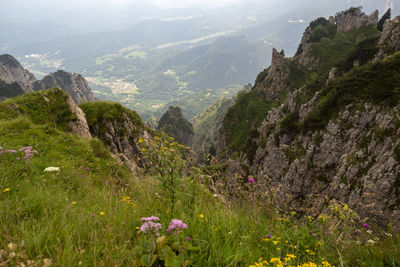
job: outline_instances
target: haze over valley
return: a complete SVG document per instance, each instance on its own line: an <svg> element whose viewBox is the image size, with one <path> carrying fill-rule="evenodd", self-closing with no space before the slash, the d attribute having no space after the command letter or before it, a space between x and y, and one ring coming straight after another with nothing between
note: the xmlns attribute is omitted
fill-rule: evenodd
<svg viewBox="0 0 400 267"><path fill-rule="evenodd" d="M184 4L172 1L84 1L72 1L68 6L52 1L15 1L5 0L0 11L0 26L3 30L0 34L0 53L7 53L16 57L22 64L39 78L50 72L61 69L82 74L88 81L97 99L113 100L139 112L146 121L153 116L158 117L173 103L181 105L185 118L190 120L205 108L222 97L232 97L245 84L254 83L257 74L270 64L272 47L283 50L288 57L295 53L305 27L314 17L327 16L349 7L362 5L367 13L378 7L382 13L389 4L396 11L399 7L398 1L355 1L314 1L304 0L288 1L220 1L217 5L211 1L188 1Z"/></svg>

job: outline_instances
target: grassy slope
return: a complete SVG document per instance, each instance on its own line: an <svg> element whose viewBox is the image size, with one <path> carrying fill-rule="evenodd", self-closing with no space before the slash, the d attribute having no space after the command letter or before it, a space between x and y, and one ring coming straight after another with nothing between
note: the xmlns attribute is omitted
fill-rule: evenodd
<svg viewBox="0 0 400 267"><path fill-rule="evenodd" d="M290 219L283 219L274 213L272 208L266 208L255 201L249 201L245 193L241 207L229 207L213 197L206 189L198 184L197 175L181 180L174 209L160 197L161 193L157 180L151 177L143 177L138 181L123 167L116 165L103 145L96 139L83 139L58 129L62 122L56 123L57 116L41 123L33 123L37 118L29 113L9 112L4 107L17 103L22 107L25 100L44 93L43 92L8 100L0 105L0 144L4 150L32 146L38 153L28 160L17 160L22 152L0 154L0 247L10 252L6 245L11 242L17 244L16 255L7 265L17 265L20 261L35 260L37 265L45 258L51 258L56 266L90 266L134 266L134 246L143 244L148 237L136 231L141 217L153 215L161 218L164 233L171 218L181 219L189 225L184 233L199 250L189 252L184 256L193 261L195 266L246 266L261 258L284 257L288 252L297 256L290 264L299 264L311 261L321 264L323 258L336 265L340 263L338 251L349 266L361 265L368 266L388 266L400 263L398 252L400 241L395 237L384 240L375 245L357 245L357 240L364 242L369 236L360 228L360 236L354 236L350 229L339 229L345 233L341 236L336 232L330 235L324 234L324 224L316 222L300 223ZM55 166L62 168L60 173L43 173L44 167ZM271 234L276 244L271 241L263 241L267 234ZM35 109L45 112L46 106L38 104ZM125 196L132 197L132 202L120 201ZM336 241L339 236L347 242ZM7 254L0 262L8 259ZM19 244L24 241L24 248Z"/></svg>

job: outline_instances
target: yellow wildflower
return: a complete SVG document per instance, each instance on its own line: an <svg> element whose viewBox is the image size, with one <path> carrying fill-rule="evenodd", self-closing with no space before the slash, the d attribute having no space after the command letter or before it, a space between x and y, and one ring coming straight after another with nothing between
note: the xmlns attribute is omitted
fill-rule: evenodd
<svg viewBox="0 0 400 267"><path fill-rule="evenodd" d="M332 265L327 261L322 261L322 263L323 267L332 267Z"/></svg>
<svg viewBox="0 0 400 267"><path fill-rule="evenodd" d="M3 190L3 193L7 192L11 190L10 188L7 188Z"/></svg>
<svg viewBox="0 0 400 267"><path fill-rule="evenodd" d="M275 241L277 240L273 241L273 242L275 245L279 244L280 241Z"/></svg>
<svg viewBox="0 0 400 267"><path fill-rule="evenodd" d="M99 214L102 216L105 214L102 210Z"/></svg>
<svg viewBox="0 0 400 267"><path fill-rule="evenodd" d="M204 219L204 215L202 214L201 214L198 216L202 219Z"/></svg>
<svg viewBox="0 0 400 267"><path fill-rule="evenodd" d="M76 205L78 203L74 201L74 202L71 203L74 205Z"/></svg>
<svg viewBox="0 0 400 267"><path fill-rule="evenodd" d="M139 230L139 227L137 225L136 230Z"/></svg>
<svg viewBox="0 0 400 267"><path fill-rule="evenodd" d="M143 138L141 136L138 140L139 145L140 144L143 143Z"/></svg>

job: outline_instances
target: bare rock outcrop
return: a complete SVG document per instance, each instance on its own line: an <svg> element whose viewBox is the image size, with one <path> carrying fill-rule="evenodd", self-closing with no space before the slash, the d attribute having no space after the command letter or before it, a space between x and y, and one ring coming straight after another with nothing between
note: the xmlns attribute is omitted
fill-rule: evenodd
<svg viewBox="0 0 400 267"><path fill-rule="evenodd" d="M95 101L93 93L87 82L83 76L79 74L66 72L62 70L57 71L46 76L40 81L36 81L33 85L33 89L37 91L38 90L46 89L54 87L58 87L62 89L72 96L75 102L79 104L85 102Z"/></svg>
<svg viewBox="0 0 400 267"><path fill-rule="evenodd" d="M24 92L33 92L33 83L37 80L32 73L22 67L22 66L15 58L7 54L3 54L5 55L0 55L0 80L8 84L17 83L20 88Z"/></svg>
<svg viewBox="0 0 400 267"><path fill-rule="evenodd" d="M337 25L337 31L340 33L344 33L352 30L356 30L363 27L370 25L378 25L379 13L377 9L369 15L369 16L362 12L360 8L351 8L351 9L338 13L335 18L335 21Z"/></svg>
<svg viewBox="0 0 400 267"><path fill-rule="evenodd" d="M400 50L400 16L398 16L392 20L386 20L384 26L381 37L378 44L379 46L379 51L374 60L378 60L383 58L395 52Z"/></svg>

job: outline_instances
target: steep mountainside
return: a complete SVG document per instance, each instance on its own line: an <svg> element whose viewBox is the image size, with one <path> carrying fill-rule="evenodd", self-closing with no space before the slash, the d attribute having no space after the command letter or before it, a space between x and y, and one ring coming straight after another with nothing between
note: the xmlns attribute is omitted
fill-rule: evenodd
<svg viewBox="0 0 400 267"><path fill-rule="evenodd" d="M40 90L55 87L61 88L65 91L72 96L76 103L80 103L90 101L95 101L95 99L92 91L84 77L82 75L74 73L69 73L62 70L58 70L57 72L49 74L39 81L36 81L33 85L33 90Z"/></svg>
<svg viewBox="0 0 400 267"><path fill-rule="evenodd" d="M4 55L0 55L0 99L16 96L28 92L37 91L54 87L58 87L70 94L73 100L77 103L95 100L93 93L84 77L79 74L66 72L61 70L46 76L41 80L37 80L32 73L22 67L22 65L12 56L6 54Z"/></svg>
<svg viewBox="0 0 400 267"><path fill-rule="evenodd" d="M33 88L32 84L36 81L34 75L27 70L23 68L21 64L13 57L9 55L5 54L0 56L0 80L7 84L13 85L12 87L17 91L15 92L3 91L3 88L0 92L0 96L2 95L6 97L9 96L15 96L17 92L32 92Z"/></svg>
<svg viewBox="0 0 400 267"><path fill-rule="evenodd" d="M137 113L121 106L120 104L111 102L87 102L80 105L86 116L90 131L93 136L99 138L107 146L117 161L125 164L133 171L137 172L144 164L137 141L140 137L145 140L149 140L151 136L151 130L146 127Z"/></svg>
<svg viewBox="0 0 400 267"><path fill-rule="evenodd" d="M164 132L173 138L180 143L190 147L192 146L194 133L192 124L184 118L181 109L177 107L170 106L169 108L159 120L157 130L161 132Z"/></svg>
<svg viewBox="0 0 400 267"><path fill-rule="evenodd" d="M257 77L256 85L249 93L239 95L235 104L225 116L219 142L219 155L230 167L229 173L237 172L244 176L255 175L259 196L269 195L279 203L282 208L315 215L325 212L332 203L345 202L363 218L369 218L381 224L392 224L399 228L400 204L398 196L400 189L400 130L400 102L400 55L398 43L400 25L399 18L385 22L383 34L377 30L378 14L374 11L369 17L356 8L352 8L328 19L320 18L312 22L305 32L297 53L293 58L286 58L274 49L271 66ZM238 176L227 175L229 190L234 194L241 182Z"/></svg>

